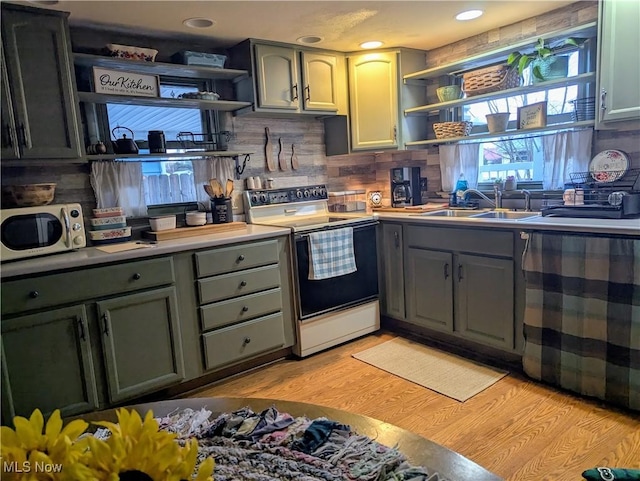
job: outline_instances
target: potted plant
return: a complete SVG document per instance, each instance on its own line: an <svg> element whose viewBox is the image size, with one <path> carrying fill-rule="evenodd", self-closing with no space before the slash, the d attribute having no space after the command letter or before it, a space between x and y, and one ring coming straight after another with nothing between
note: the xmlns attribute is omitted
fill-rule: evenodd
<svg viewBox="0 0 640 481"><path fill-rule="evenodd" d="M582 38L568 38L560 44L553 46L547 44L543 38L539 38L534 48L534 52L529 54L516 51L511 53L507 60L507 65L518 68L518 73L522 76L524 70L531 66L533 76L532 76L533 83L552 79L566 77L568 69L568 56L564 55L558 55L570 46L579 47L587 40Z"/></svg>

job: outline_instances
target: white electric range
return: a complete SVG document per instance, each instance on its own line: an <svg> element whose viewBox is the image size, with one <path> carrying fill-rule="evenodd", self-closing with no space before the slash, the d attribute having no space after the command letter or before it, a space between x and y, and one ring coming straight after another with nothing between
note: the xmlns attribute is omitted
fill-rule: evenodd
<svg viewBox="0 0 640 481"><path fill-rule="evenodd" d="M376 243L376 227L378 223L373 215L364 213L334 213L329 211L327 190L325 184L277 189L246 191L244 195L246 219L248 223L291 228L292 265L296 320L298 338L294 352L301 358L379 329L380 325ZM356 272L320 280L309 280L309 235L314 232L346 228L352 229Z"/></svg>

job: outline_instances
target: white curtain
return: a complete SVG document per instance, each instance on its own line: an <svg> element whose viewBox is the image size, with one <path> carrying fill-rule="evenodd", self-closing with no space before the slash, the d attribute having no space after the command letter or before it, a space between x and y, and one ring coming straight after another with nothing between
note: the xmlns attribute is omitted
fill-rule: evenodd
<svg viewBox="0 0 640 481"><path fill-rule="evenodd" d="M454 144L440 145L439 150L441 176L443 192L452 192L457 180L462 172L470 188L475 188L477 183L479 160L479 150L480 144L476 143L470 144Z"/></svg>
<svg viewBox="0 0 640 481"><path fill-rule="evenodd" d="M588 171L588 166L591 156L593 131L589 129L584 130L560 132L552 135L542 136L542 142L544 154L543 179L543 188L547 190L554 189L563 189L565 182L570 182L570 173Z"/></svg>
<svg viewBox="0 0 640 481"><path fill-rule="evenodd" d="M134 162L92 162L91 167L90 181L96 196L97 208L122 207L125 215L131 217L146 216L147 212L144 194L142 168L140 163Z"/></svg>
<svg viewBox="0 0 640 481"><path fill-rule="evenodd" d="M210 207L210 199L203 187L204 184L208 184L210 179L215 178L219 180L224 188L227 179L234 179L235 165L234 159L226 157L210 157L204 160L198 160L192 161L193 168L195 189L198 202L203 202L208 211Z"/></svg>

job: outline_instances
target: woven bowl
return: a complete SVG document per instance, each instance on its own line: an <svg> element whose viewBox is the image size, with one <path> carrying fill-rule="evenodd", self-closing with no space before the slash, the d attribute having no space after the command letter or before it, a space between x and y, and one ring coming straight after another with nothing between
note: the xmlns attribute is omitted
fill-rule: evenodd
<svg viewBox="0 0 640 481"><path fill-rule="evenodd" d="M42 183L40 184L10 185L2 187L2 202L9 206L24 207L41 206L49 204L53 201L56 187L56 183Z"/></svg>
<svg viewBox="0 0 640 481"><path fill-rule="evenodd" d="M461 137L468 136L471 132L473 125L473 123L469 121L463 121L459 122L441 122L432 124L437 139L441 139Z"/></svg>
<svg viewBox="0 0 640 481"><path fill-rule="evenodd" d="M462 98L462 91L459 85L451 85L449 86L445 86L441 87L436 90L436 94L440 102L444 102L456 100Z"/></svg>

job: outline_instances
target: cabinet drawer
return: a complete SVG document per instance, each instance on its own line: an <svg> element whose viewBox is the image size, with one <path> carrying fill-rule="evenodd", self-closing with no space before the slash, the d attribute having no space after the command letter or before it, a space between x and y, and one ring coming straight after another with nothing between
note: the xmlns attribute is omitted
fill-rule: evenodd
<svg viewBox="0 0 640 481"><path fill-rule="evenodd" d="M247 320L273 313L282 310L282 305L281 290L278 288L267 291L240 297L235 299L218 302L200 308L202 324L202 330L204 331Z"/></svg>
<svg viewBox="0 0 640 481"><path fill-rule="evenodd" d="M195 254L197 277L203 277L236 271L254 267L277 263L279 259L278 252L278 244L276 240L271 241L241 245L201 252Z"/></svg>
<svg viewBox="0 0 640 481"><path fill-rule="evenodd" d="M165 257L136 262L85 269L77 271L24 279L2 283L2 290L1 294L3 315L17 313L100 297L147 288L170 284L174 282L174 272L173 261L171 257Z"/></svg>
<svg viewBox="0 0 640 481"><path fill-rule="evenodd" d="M217 276L206 279L202 279L197 281L201 305L207 303L240 296L280 286L280 273L278 265L273 265L244 271Z"/></svg>
<svg viewBox="0 0 640 481"><path fill-rule="evenodd" d="M413 247L437 249L509 257L513 257L514 234L509 231L486 230L475 228L471 229L430 227L410 225L405 229L406 246Z"/></svg>
<svg viewBox="0 0 640 481"><path fill-rule="evenodd" d="M224 366L258 354L280 348L285 345L283 319L281 312L271 315L211 332L203 335L205 366L207 370Z"/></svg>

